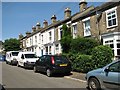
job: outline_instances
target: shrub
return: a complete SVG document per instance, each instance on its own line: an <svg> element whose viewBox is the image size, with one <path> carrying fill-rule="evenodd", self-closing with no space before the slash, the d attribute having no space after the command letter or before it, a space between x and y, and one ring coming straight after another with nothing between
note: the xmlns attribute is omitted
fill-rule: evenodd
<svg viewBox="0 0 120 90"><path fill-rule="evenodd" d="M79 55L81 54L77 55L76 59L73 61L72 66L73 70L76 71L85 73L91 70L91 56L89 55Z"/></svg>
<svg viewBox="0 0 120 90"><path fill-rule="evenodd" d="M76 53L84 54L89 55L91 54L92 48L99 45L99 41L98 43L96 40L89 38L83 38L79 37L77 38L72 40L70 45L71 47L71 52Z"/></svg>
<svg viewBox="0 0 120 90"><path fill-rule="evenodd" d="M93 67L93 69L100 68L111 62L112 60L113 55L112 50L109 46L99 45L101 46L96 46L98 47L93 48L92 53L92 62L91 62L93 65L92 69Z"/></svg>

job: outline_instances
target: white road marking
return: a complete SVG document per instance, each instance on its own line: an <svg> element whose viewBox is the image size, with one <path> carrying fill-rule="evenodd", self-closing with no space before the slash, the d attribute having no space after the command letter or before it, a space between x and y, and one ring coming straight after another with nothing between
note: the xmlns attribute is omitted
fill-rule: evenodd
<svg viewBox="0 0 120 90"><path fill-rule="evenodd" d="M79 79L74 78L67 76L63 77L66 78L70 79L75 80L86 83L87 81Z"/></svg>

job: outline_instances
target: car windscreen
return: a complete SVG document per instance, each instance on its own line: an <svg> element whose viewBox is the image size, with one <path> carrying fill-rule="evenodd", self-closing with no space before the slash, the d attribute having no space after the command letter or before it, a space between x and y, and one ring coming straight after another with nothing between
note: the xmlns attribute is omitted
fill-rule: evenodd
<svg viewBox="0 0 120 90"><path fill-rule="evenodd" d="M12 52L12 56L18 56L18 53L20 52Z"/></svg>
<svg viewBox="0 0 120 90"><path fill-rule="evenodd" d="M58 64L64 63L68 63L70 61L64 56L54 56L55 63Z"/></svg>
<svg viewBox="0 0 120 90"><path fill-rule="evenodd" d="M25 58L36 58L38 57L34 54L25 54Z"/></svg>

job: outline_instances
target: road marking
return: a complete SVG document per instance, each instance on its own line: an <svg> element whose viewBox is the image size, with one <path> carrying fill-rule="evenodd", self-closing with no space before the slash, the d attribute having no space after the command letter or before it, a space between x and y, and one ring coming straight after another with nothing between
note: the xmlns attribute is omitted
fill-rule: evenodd
<svg viewBox="0 0 120 90"><path fill-rule="evenodd" d="M87 81L75 78L69 77L70 76L65 76L65 78L75 80L86 83Z"/></svg>

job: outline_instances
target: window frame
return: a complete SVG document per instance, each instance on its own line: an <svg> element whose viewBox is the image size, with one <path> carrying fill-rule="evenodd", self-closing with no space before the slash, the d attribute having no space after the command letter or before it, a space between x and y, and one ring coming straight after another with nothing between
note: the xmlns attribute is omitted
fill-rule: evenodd
<svg viewBox="0 0 120 90"><path fill-rule="evenodd" d="M104 12L106 12L106 20L107 28L112 28L118 26L118 22L117 11L117 7L115 7L110 9ZM116 18L115 16L116 20L116 25L109 26L108 23L109 25L108 20L108 13L114 12L112 11L115 11ZM111 20L113 20L112 18Z"/></svg>
<svg viewBox="0 0 120 90"><path fill-rule="evenodd" d="M91 36L91 26L89 22L89 34L86 33L86 29L87 29L85 24L88 20L90 23L90 17L84 19L81 21L83 21L84 33L84 37Z"/></svg>

